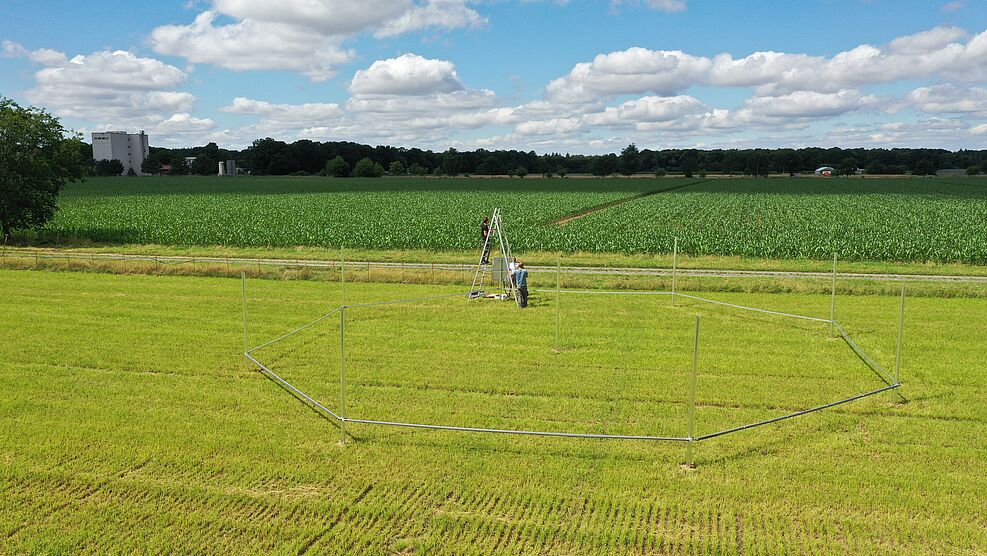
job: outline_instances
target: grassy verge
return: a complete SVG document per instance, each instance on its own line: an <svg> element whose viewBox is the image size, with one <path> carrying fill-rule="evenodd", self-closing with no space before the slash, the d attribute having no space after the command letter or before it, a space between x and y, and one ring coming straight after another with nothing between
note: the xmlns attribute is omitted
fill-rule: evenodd
<svg viewBox="0 0 987 556"><path fill-rule="evenodd" d="M699 446L696 471L681 470L684 449L677 445L472 435L350 426L351 439L340 445L340 431L243 363L239 279L0 270L4 341L0 345L0 533L5 551L21 552L426 553L857 553L878 554L977 553L986 543L984 448L987 420L981 394L985 345L980 339L987 303L978 299L917 298L908 305L903 381L909 404L897 404L891 396L878 397ZM387 416L458 423L616 432L683 430L693 315L703 317L697 420L698 432L778 414L872 386L877 379L820 325L787 323L684 302L674 309L667 298L565 296L558 308L551 296L537 295L526 312L505 304L444 301L363 310L347 314L347 406L351 416ZM261 343L323 314L330 305L453 292L448 286L365 283L332 284L315 281L251 280L247 282L250 344ZM265 361L327 403L337 404L338 325L331 319L261 353ZM841 298L840 319L869 354L888 367L894 358L897 300L892 296ZM718 299L811 314L828 311L826 295L713 293ZM561 351L555 352L555 315L562 315Z"/></svg>
<svg viewBox="0 0 987 556"><path fill-rule="evenodd" d="M9 247L8 252L18 251L29 252L35 250L77 253L108 253L218 257L278 258L306 260L339 260L341 250L315 247L283 247L241 248L222 246L125 245L101 244L51 245L22 245ZM818 260L804 259L794 260L749 258L730 256L698 256L678 255L678 266L683 269L746 270L793 272L831 272L832 260ZM846 273L987 276L987 266L957 263L872 261L839 261L839 271ZM461 263L476 264L479 251L385 250L347 249L342 252L348 261L368 261L434 263ZM672 253L633 254L577 252L561 254L563 265L644 268L670 268L672 264ZM536 251L516 253L518 257L532 265L554 265L559 261L560 253Z"/></svg>
<svg viewBox="0 0 987 556"><path fill-rule="evenodd" d="M179 262L159 261L87 259L81 257L60 259L56 256L35 257L30 250L12 250L0 259L0 268L34 270L180 276L238 277L242 272L252 278L338 282L342 279L339 268L315 268L289 262L280 265L254 264L233 261L205 262L192 259ZM828 294L833 289L830 278L800 277L710 277L678 276L677 287L681 290L697 290L726 292ZM532 272L531 289L553 289L557 286L567 289L671 291L673 284L670 276L641 276L563 272L557 276L555 271ZM475 274L469 265L455 271L438 268L365 267L348 258L345 282L447 285L455 286L466 292ZM962 282L909 280L905 285L908 296L987 298L987 284L979 282ZM836 283L838 295L893 295L898 293L903 284L899 282L842 276Z"/></svg>

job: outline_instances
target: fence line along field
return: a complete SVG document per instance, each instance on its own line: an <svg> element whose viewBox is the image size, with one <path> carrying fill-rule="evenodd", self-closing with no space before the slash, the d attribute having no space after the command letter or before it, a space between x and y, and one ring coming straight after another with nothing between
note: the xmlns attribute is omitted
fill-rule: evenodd
<svg viewBox="0 0 987 556"><path fill-rule="evenodd" d="M805 258L826 259L837 253L845 260L965 262L983 265L987 257L987 179L765 179L697 180L675 179L584 179L488 180L407 178L375 180L312 178L191 178L106 178L70 185L62 196L58 216L41 234L42 241L249 246L314 246L383 249L463 250L476 248L479 218L495 207L502 207L517 251L669 252L677 236L682 252L694 255L730 255L788 259ZM583 213L587 215L559 224L558 220Z"/></svg>
<svg viewBox="0 0 987 556"><path fill-rule="evenodd" d="M892 393L699 445L696 471L683 471L684 446L654 443L474 435L350 425L351 441L339 445L339 429L243 363L240 279L0 270L0 310L5 322L0 389L0 540L11 553L141 552L216 553L504 554L661 553L800 553L977 554L987 545L987 480L983 472L987 418L982 392L985 342L978 341L987 312L985 299L909 298L903 378L909 403L899 404ZM878 380L817 322L790 326L768 315L742 317L727 309L650 296L563 298L563 351L553 352L555 297L535 294L529 309L446 300L398 310L378 307L349 315L350 410L354 415L601 431L680 430L685 423L692 315L702 312L705 329L700 354L698 430L784 413ZM340 284L307 281L247 280L250 343L261 344L322 314L341 300ZM264 353L288 378L329 402L337 388L338 330L327 321ZM869 354L886 365L894 359L897 297L846 295L839 298L839 318ZM708 293L714 299L826 316L827 295ZM459 292L454 286L346 283L347 304ZM504 358L503 343L518 344L517 357ZM476 334L492 316L500 327ZM551 278L532 276L536 288Z"/></svg>

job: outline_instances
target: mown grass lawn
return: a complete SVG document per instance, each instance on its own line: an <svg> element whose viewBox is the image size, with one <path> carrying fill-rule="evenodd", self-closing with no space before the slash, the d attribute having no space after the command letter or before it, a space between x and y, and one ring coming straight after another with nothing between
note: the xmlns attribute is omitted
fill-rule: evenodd
<svg viewBox="0 0 987 556"><path fill-rule="evenodd" d="M694 471L681 468L686 449L680 444L494 436L347 425L351 437L343 445L337 428L243 362L239 279L140 276L0 270L3 341L0 345L0 549L6 552L385 553L768 553L977 554L987 547L985 370L987 299L909 298L901 405L887 393L802 418L699 444ZM414 419L449 424L620 433L685 433L686 383L695 314L702 315L697 428L700 433L813 405L881 385L881 381L821 325L746 314L653 296L563 296L561 352L554 351L556 307L553 294L537 293L526 312L504 304L451 300L347 310L347 412L352 417ZM339 305L456 292L455 287L362 283L345 285L303 281L248 280L250 344L261 344ZM290 380L333 407L338 403L338 319L330 320L256 353ZM893 365L898 299L874 295L839 298L838 318L864 349L887 368ZM716 298L826 318L830 301L823 295L710 293Z"/></svg>

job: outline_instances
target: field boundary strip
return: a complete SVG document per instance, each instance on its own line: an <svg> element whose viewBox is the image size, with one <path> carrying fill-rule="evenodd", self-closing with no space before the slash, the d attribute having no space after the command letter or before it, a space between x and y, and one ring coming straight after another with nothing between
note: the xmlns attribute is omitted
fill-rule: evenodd
<svg viewBox="0 0 987 556"><path fill-rule="evenodd" d="M638 200L661 193L668 192L699 184L707 180L699 180L692 182L673 186L661 189L649 191L582 209L576 212L550 222L551 225L564 225L576 220L598 213L613 207Z"/></svg>
<svg viewBox="0 0 987 556"><path fill-rule="evenodd" d="M202 257L167 255L143 255L112 253L72 253L15 249L8 249L5 258L37 258L41 260L95 262L150 262L167 265L194 264L234 264L238 265L327 269L339 269L341 262L337 260L229 257L206 256ZM713 269L697 269L679 268L675 271L679 276L717 278L789 278L828 279L833 275L828 272ZM894 282L909 281L955 283L987 283L987 276L960 275L874 273L841 273L840 278ZM430 263L371 261L344 261L343 265L348 269L380 269L405 270L473 271L477 266L471 263ZM669 277L674 273L672 268L609 267L587 266L560 266L562 272L569 274L607 275L654 277ZM533 272L556 272L557 266L527 265Z"/></svg>

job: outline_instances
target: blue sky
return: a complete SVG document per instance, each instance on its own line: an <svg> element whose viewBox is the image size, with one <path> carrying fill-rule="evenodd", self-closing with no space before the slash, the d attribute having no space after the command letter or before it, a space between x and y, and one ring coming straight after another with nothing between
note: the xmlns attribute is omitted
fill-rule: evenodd
<svg viewBox="0 0 987 556"><path fill-rule="evenodd" d="M108 0L92 3L10 0L0 25L0 93L22 103L45 106L75 130L147 129L153 145L182 146L214 141L225 147L243 147L256 138L343 140L437 149L514 148L544 152L612 152L632 141L646 148L692 147L827 146L987 148L987 1L846 0L718 2L695 0L510 1L506 0L212 0L142 3Z"/></svg>

